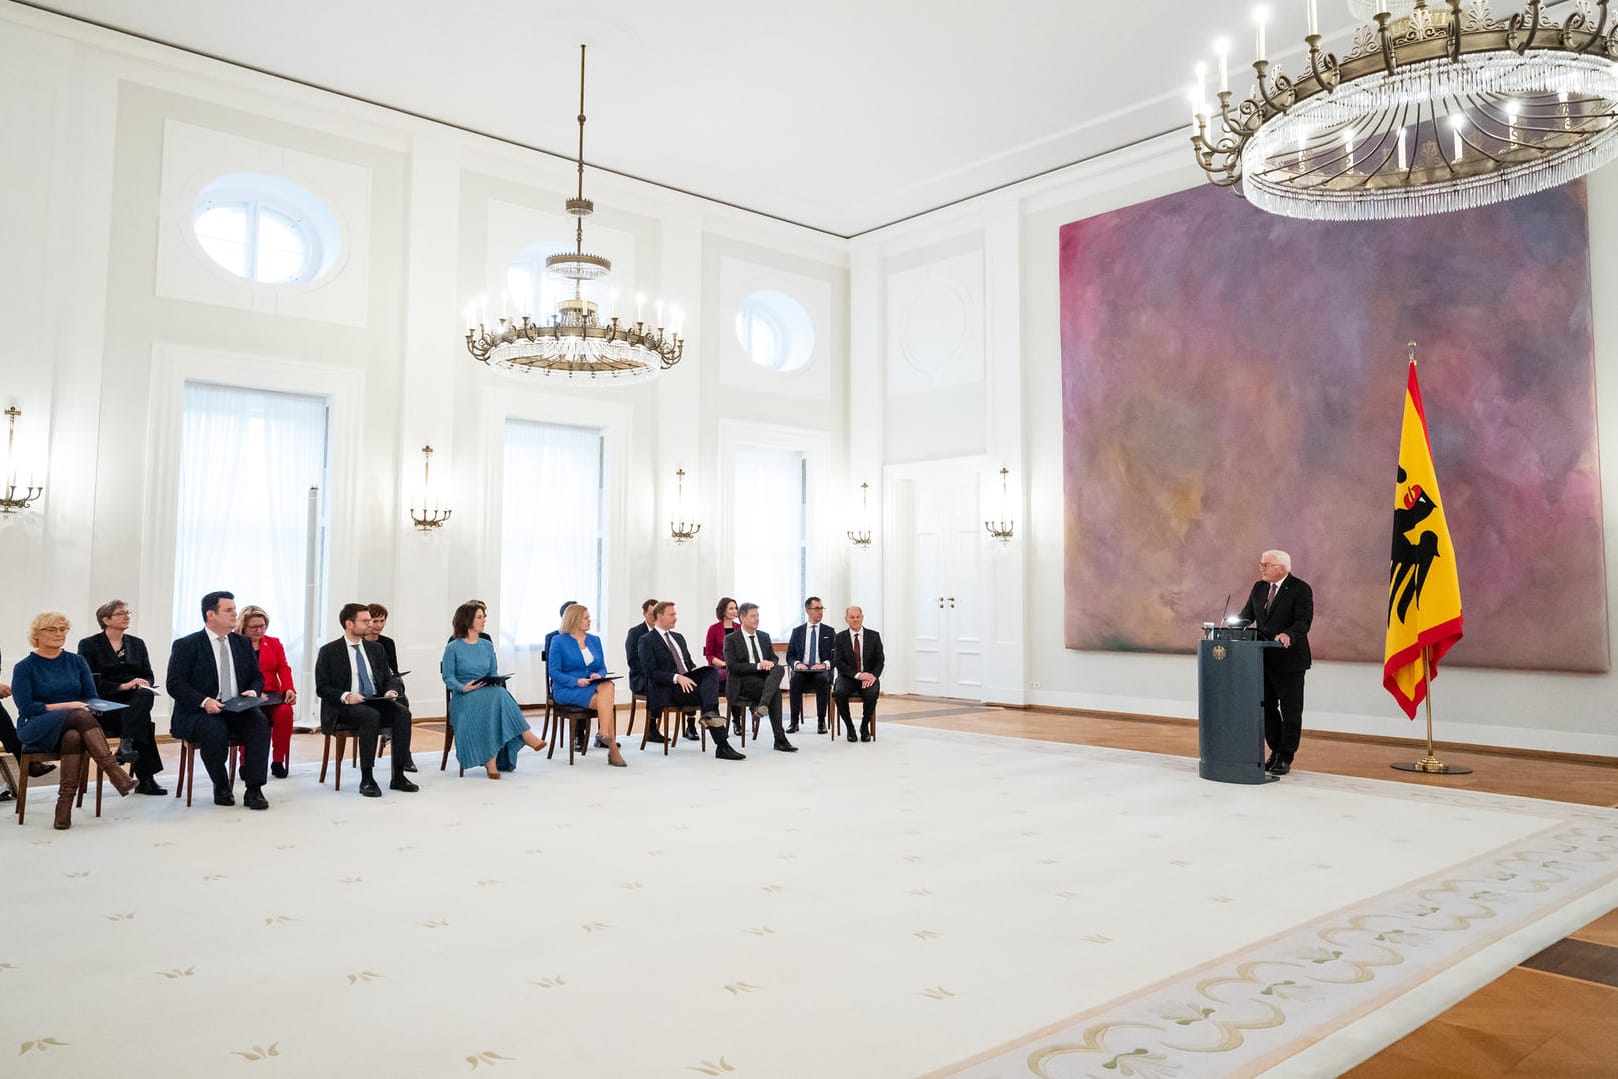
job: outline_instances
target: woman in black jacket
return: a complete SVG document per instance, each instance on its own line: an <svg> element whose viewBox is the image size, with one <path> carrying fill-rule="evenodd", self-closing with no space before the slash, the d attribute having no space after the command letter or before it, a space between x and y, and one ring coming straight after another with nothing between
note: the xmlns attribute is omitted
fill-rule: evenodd
<svg viewBox="0 0 1618 1079"><path fill-rule="evenodd" d="M110 723L119 729L107 731L120 737L119 763L130 763L138 782L136 793L161 796L168 792L152 778L165 768L155 742L155 731L151 716L154 697L155 678L144 641L128 633L132 612L125 602L115 599L99 607L95 613L103 632L80 640L77 651L90 667L99 697L128 706L101 717L104 728Z"/></svg>

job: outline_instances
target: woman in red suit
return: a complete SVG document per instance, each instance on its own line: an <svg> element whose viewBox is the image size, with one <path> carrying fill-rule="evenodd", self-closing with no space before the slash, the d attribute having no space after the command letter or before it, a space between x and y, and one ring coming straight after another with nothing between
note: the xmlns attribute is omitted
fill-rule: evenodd
<svg viewBox="0 0 1618 1079"><path fill-rule="evenodd" d="M725 692L726 671L723 657L725 637L737 629L737 601L730 597L721 597L716 605L715 612L718 620L708 628L704 645L704 661L718 670L719 690L721 697ZM735 722L735 733L740 736L740 722L739 718Z"/></svg>
<svg viewBox="0 0 1618 1079"><path fill-rule="evenodd" d="M269 619L263 608L249 605L241 611L239 621L242 633L253 645L264 680L264 693L284 693L285 703L264 709L271 722L271 775L276 778L287 778L291 736L293 731L296 696L292 674L284 648L278 639L266 635Z"/></svg>

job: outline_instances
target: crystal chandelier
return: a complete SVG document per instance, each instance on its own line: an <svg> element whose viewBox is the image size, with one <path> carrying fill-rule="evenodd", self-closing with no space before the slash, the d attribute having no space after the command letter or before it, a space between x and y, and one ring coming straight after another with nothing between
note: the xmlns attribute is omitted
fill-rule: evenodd
<svg viewBox="0 0 1618 1079"><path fill-rule="evenodd" d="M1227 43L1216 44L1220 82L1215 109L1206 102L1207 65L1198 65L1192 100L1192 143L1197 162L1216 186L1236 188L1253 205L1279 215L1320 220L1366 220L1410 217L1481 206L1555 187L1592 171L1618 154L1618 30L1609 25L1609 0L1580 0L1562 23L1545 16L1542 0L1529 0L1525 9L1497 19L1486 0L1349 0L1356 12L1376 6L1342 58L1323 50L1315 0L1308 0L1307 54L1302 71L1290 77L1266 58L1266 11L1257 11L1256 84L1246 99L1236 101L1230 87Z"/></svg>
<svg viewBox="0 0 1618 1079"><path fill-rule="evenodd" d="M612 269L609 259L583 251L583 219L593 212L593 203L584 197L584 82L585 46L581 44L578 173L578 195L565 202L566 211L576 219L576 248L547 257L546 272L574 282L574 296L561 300L548 320L536 323L526 314L509 318L503 313L492 329L479 317L467 329L466 344L471 355L481 362L514 371L552 375L580 381L601 378L638 381L648 379L681 362L684 342L676 327L651 327L639 319L629 324L614 313L606 323L600 320L597 303L583 298L582 283L606 277Z"/></svg>

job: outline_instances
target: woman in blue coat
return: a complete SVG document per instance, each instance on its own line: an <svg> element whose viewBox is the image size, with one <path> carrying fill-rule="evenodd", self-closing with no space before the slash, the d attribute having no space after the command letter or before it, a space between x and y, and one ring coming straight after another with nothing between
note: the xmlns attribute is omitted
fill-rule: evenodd
<svg viewBox="0 0 1618 1079"><path fill-rule="evenodd" d="M554 701L568 706L593 709L598 716L598 730L607 743L609 766L626 767L616 742L615 690L613 682L602 680L607 673L602 643L598 637L588 632L591 627L590 613L583 605L575 604L565 608L559 634L553 640L546 654Z"/></svg>

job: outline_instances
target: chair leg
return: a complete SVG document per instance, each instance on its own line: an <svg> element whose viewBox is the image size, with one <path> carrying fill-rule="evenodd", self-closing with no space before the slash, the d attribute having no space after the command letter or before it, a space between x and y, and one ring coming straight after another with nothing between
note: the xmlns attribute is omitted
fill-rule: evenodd
<svg viewBox="0 0 1618 1079"><path fill-rule="evenodd" d="M631 711L628 723L628 729L622 734L626 738L632 737L636 719L636 712L637 700L632 692L631 699Z"/></svg>
<svg viewBox="0 0 1618 1079"><path fill-rule="evenodd" d="M237 772L237 765L239 754L240 756L238 747L228 747L228 777L231 787L234 788Z"/></svg>
<svg viewBox="0 0 1618 1079"><path fill-rule="evenodd" d="M18 757L19 772L15 808L18 826L21 826L24 822L27 793L29 784L29 770L34 758L30 754L24 753Z"/></svg>
<svg viewBox="0 0 1618 1079"><path fill-rule="evenodd" d="M443 752L441 762L441 772L447 770L447 762L453 745L454 737L454 729L446 714L446 734ZM464 769L462 771L464 775Z"/></svg>
<svg viewBox="0 0 1618 1079"><path fill-rule="evenodd" d="M341 773L347 738L346 734L340 732L335 735L336 743L334 778L333 791L341 791ZM357 751L357 738L355 744Z"/></svg>
<svg viewBox="0 0 1618 1079"><path fill-rule="evenodd" d="M175 796L177 800L183 796L183 792L186 784L188 761L187 747L189 743L182 740L177 761L177 770Z"/></svg>
<svg viewBox="0 0 1618 1079"><path fill-rule="evenodd" d="M324 734L324 741L320 773L318 782L321 784L325 783L328 770L332 738L331 734Z"/></svg>
<svg viewBox="0 0 1618 1079"><path fill-rule="evenodd" d="M193 802L194 785L196 766L196 761L195 757L197 749L196 744L185 742L183 752L187 761L185 789L186 804L188 808L192 806Z"/></svg>

